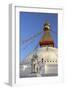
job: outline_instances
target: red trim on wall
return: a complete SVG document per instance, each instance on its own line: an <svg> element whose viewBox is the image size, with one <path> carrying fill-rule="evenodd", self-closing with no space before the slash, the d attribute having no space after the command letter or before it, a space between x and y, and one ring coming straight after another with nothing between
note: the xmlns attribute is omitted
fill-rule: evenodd
<svg viewBox="0 0 66 90"><path fill-rule="evenodd" d="M42 41L44 42L40 42L40 46L43 45L48 45L53 44L54 46L54 42L52 41Z"/></svg>

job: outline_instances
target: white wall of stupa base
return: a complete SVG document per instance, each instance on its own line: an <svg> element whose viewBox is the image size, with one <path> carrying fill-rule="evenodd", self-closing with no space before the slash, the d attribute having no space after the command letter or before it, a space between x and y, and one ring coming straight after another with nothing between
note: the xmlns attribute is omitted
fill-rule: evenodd
<svg viewBox="0 0 66 90"><path fill-rule="evenodd" d="M50 47L49 46L47 50L47 47L41 47L43 48L38 48L37 51L33 52L29 55L26 57L25 61L21 64L20 65L20 77L34 77L37 76L35 77L42 76L57 76L58 74L58 53L57 48ZM37 58L33 58L33 54L34 56L36 52L37 56Z"/></svg>

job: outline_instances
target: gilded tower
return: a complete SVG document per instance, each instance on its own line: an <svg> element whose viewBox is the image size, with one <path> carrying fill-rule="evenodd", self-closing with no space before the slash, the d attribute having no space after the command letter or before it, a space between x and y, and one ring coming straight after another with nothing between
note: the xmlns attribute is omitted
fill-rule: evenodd
<svg viewBox="0 0 66 90"><path fill-rule="evenodd" d="M44 34L40 41L39 40L40 47L46 47L46 46L50 47L54 47L54 42L51 36L50 31L50 25L47 21L44 25L43 31L44 29Z"/></svg>

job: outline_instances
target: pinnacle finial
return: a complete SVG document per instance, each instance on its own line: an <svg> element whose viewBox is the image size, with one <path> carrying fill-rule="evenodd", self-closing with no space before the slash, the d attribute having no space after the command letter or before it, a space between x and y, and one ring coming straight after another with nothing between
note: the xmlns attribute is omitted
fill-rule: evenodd
<svg viewBox="0 0 66 90"><path fill-rule="evenodd" d="M50 30L50 25L48 21L47 20L44 24L44 31Z"/></svg>

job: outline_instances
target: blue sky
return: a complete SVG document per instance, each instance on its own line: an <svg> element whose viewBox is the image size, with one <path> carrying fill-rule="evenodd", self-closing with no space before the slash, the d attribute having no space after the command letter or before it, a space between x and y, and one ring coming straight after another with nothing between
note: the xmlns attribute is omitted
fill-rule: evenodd
<svg viewBox="0 0 66 90"><path fill-rule="evenodd" d="M23 41L38 33L39 31L40 33L43 29L43 26L46 21L48 21L49 22L51 26L51 30L55 31L53 32L58 32L58 14L54 13L56 14L50 13L41 13L27 12L20 12L20 59L21 61L24 60L24 59L28 54L32 52L32 51L36 46L39 42L39 41L42 37L44 33L43 31L43 33L39 35L34 39L30 42L26 42L25 44L21 42ZM55 45L54 45L57 49L58 45L58 33L56 33L56 34L51 31L50 32L52 37L54 41L54 42Z"/></svg>

